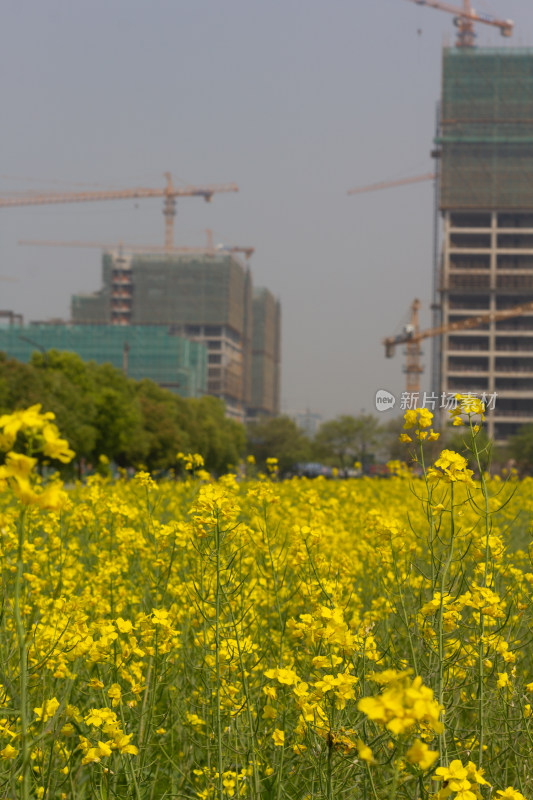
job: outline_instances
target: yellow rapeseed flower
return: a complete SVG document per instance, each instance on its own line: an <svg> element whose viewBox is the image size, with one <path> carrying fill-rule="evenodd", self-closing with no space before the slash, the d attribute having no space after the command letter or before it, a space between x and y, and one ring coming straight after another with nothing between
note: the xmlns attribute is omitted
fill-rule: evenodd
<svg viewBox="0 0 533 800"><path fill-rule="evenodd" d="M518 791L511 787L508 787L504 790L499 790L495 793L503 800L526 800L524 796Z"/></svg>
<svg viewBox="0 0 533 800"><path fill-rule="evenodd" d="M112 706L115 707L119 705L121 700L121 696L122 694L120 684L114 683L109 689L107 693L112 700Z"/></svg>
<svg viewBox="0 0 533 800"><path fill-rule="evenodd" d="M36 716L37 720L44 722L54 716L56 712L60 705L60 702L54 697L49 700L45 700L41 707L36 707L33 709Z"/></svg>
<svg viewBox="0 0 533 800"><path fill-rule="evenodd" d="M412 746L407 750L406 757L408 761L423 770L429 769L433 764L439 755L438 751L434 751L430 750L427 744L418 739L416 739Z"/></svg>
<svg viewBox="0 0 533 800"><path fill-rule="evenodd" d="M283 730L279 729L275 729L272 735L272 737L275 746L283 746L285 741L285 734Z"/></svg>
<svg viewBox="0 0 533 800"><path fill-rule="evenodd" d="M373 764L375 761L371 748L367 745L360 739L358 739L357 744L357 749L359 758L369 764Z"/></svg>
<svg viewBox="0 0 533 800"><path fill-rule="evenodd" d="M60 461L63 463L68 463L73 459L75 455L74 451L70 449L66 440L60 438L59 432L56 426L52 424L48 424L43 427L42 434L44 441L43 454L49 457Z"/></svg>

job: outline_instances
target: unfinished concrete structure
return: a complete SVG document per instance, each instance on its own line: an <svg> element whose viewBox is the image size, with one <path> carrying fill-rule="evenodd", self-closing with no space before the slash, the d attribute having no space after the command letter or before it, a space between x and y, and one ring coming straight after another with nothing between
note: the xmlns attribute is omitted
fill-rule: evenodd
<svg viewBox="0 0 533 800"><path fill-rule="evenodd" d="M471 49L444 49L442 95L439 143L441 156L439 201L443 220L443 247L439 273L437 280L443 325L487 311L500 310L533 300L533 49ZM499 441L505 441L524 424L533 421L533 316L532 312L505 321L493 322L480 328L445 334L442 338L440 370L440 390L446 392L475 392L479 396L497 393L494 410L488 415L489 434Z"/></svg>
<svg viewBox="0 0 533 800"><path fill-rule="evenodd" d="M252 329L253 321L252 284L250 270L232 253L213 250L191 254L181 253L128 253L117 250L103 253L103 288L93 295L73 295L71 311L73 322L79 324L109 323L116 326L141 325L165 326L169 332L206 345L208 354L207 392L221 398L225 403L228 416L243 422L252 404L253 376L257 370L252 369ZM270 385L254 391L270 396L264 413L276 413L279 406L279 333L274 345L277 349L272 355L278 366L269 377ZM270 328L267 324L265 336L270 337ZM259 348L265 351L272 345L268 344Z"/></svg>

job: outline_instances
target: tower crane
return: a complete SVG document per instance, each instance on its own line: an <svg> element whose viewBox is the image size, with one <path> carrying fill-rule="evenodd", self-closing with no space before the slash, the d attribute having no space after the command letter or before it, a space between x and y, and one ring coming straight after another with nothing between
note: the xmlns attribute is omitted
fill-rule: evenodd
<svg viewBox="0 0 533 800"><path fill-rule="evenodd" d="M502 36L508 37L512 36L514 22L509 19L504 20L496 18L483 12L477 13L471 6L470 0L463 0L463 4L462 8L437 0L410 0L411 2L451 13L455 15L454 24L458 27L456 47L475 47L475 40L474 23L477 22L499 28Z"/></svg>
<svg viewBox="0 0 533 800"><path fill-rule="evenodd" d="M226 192L238 192L238 187L234 183L218 185L196 186L188 186L181 188L174 188L170 172L166 172L165 176L167 183L165 187L156 189L139 187L133 189L97 191L66 193L53 193L31 194L24 196L16 195L0 198L0 208L5 207L96 201L135 198L139 199L157 197L164 197L163 211L165 222L165 249L172 249L174 241L174 219L176 215L176 201L177 197L194 196L199 196L204 198L206 202L210 202L215 193Z"/></svg>
<svg viewBox="0 0 533 800"><path fill-rule="evenodd" d="M409 0L419 5L426 6L451 13L455 15L454 23L458 29L456 47L474 47L475 41L474 23L478 22L499 28L501 35L507 37L512 37L514 22L510 19L499 19L483 12L477 12L472 8L470 0L463 0L463 8L438 0ZM372 191L435 179L435 174L431 173L396 180L384 181L348 190L349 195Z"/></svg>
<svg viewBox="0 0 533 800"><path fill-rule="evenodd" d="M511 37L515 23L509 19L503 20L483 12L476 12L471 6L470 0L463 0L463 8L436 0L410 0L410 2L455 14L454 22L458 29L456 47L474 47L475 41L474 23L478 22L499 28L502 36ZM384 181L360 187L356 187L347 191L348 195L356 194L405 185L435 179L436 175L432 173L427 173L397 180Z"/></svg>
<svg viewBox="0 0 533 800"><path fill-rule="evenodd" d="M396 345L406 344L407 356L405 371L406 375L406 392L420 392L420 374L424 371L421 362L421 342L425 339L456 331L474 328L490 322L495 322L533 312L533 302L524 303L507 309L489 312L424 330L419 329L418 313L421 305L420 300L416 299L412 302L410 321L399 335L385 338L383 341L386 357L393 357Z"/></svg>

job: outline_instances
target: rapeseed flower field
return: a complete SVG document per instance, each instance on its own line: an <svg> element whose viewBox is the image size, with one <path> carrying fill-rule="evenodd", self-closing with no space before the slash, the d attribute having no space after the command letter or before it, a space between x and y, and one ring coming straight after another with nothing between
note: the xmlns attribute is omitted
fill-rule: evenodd
<svg viewBox="0 0 533 800"><path fill-rule="evenodd" d="M58 477L43 482L39 468L42 461L66 463L74 456L49 415L38 406L0 417L0 487L2 598L0 623L0 797L57 800L188 798L192 799L339 800L478 800L482 798L533 800L533 631L531 541L533 482L489 478L476 444L483 409L456 415L473 452L470 467L463 455L444 449L434 463L425 463L424 442L438 438L430 412L407 412L402 438L407 448L416 448L421 475L413 475L403 463L390 464L391 479L278 480L273 459L267 475L209 477L198 455L180 454L189 478L155 482L147 472L114 481L97 476L66 490Z"/></svg>

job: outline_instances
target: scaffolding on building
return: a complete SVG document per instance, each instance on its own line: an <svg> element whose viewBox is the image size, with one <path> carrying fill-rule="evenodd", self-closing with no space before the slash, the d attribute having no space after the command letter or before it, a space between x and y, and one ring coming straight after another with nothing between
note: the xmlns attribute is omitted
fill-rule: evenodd
<svg viewBox="0 0 533 800"><path fill-rule="evenodd" d="M108 363L123 371L134 380L149 379L185 397L199 397L207 392L207 349L203 344L172 334L163 326L129 326L125 328L109 325L31 324L23 327L17 326L0 328L0 350L13 358L28 363L35 351L43 353L52 350L75 353L85 361L93 361L100 364Z"/></svg>
<svg viewBox="0 0 533 800"><path fill-rule="evenodd" d="M440 209L520 209L533 207L533 62L531 49L467 49L445 48L443 55L442 102L440 125L441 130L437 142L441 147L442 164L440 180Z"/></svg>
<svg viewBox="0 0 533 800"><path fill-rule="evenodd" d="M533 346L533 216L533 49L487 49L464 51L444 49L440 130L437 139L441 156L440 203L443 219L443 243L439 282L443 325L450 328L466 316L488 315L490 321L475 331L444 333L442 341L441 389L446 392L486 392L498 400L487 419L489 435L499 442L504 442L533 419L533 362L528 356ZM516 319L502 319L498 316L518 305L528 309Z"/></svg>

